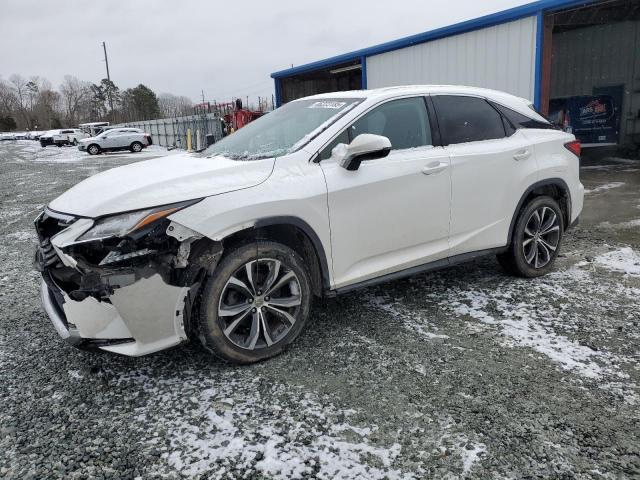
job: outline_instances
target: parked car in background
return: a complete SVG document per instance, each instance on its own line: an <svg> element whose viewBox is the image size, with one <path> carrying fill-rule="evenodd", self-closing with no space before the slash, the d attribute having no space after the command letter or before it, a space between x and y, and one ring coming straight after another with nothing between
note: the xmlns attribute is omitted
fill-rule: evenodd
<svg viewBox="0 0 640 480"><path fill-rule="evenodd" d="M103 132L97 136L83 139L78 142L78 149L82 151L86 151L93 156L103 152L123 150L129 150L133 152L139 152L153 143L150 135L137 128L130 128L112 128Z"/></svg>
<svg viewBox="0 0 640 480"><path fill-rule="evenodd" d="M79 124L78 127L88 135L84 138L94 137L102 133L109 128L110 122L89 122L87 123Z"/></svg>
<svg viewBox="0 0 640 480"><path fill-rule="evenodd" d="M16 140L23 140L27 139L27 132L16 132L14 135Z"/></svg>
<svg viewBox="0 0 640 480"><path fill-rule="evenodd" d="M16 140L15 134L11 133L0 133L0 141L11 141Z"/></svg>
<svg viewBox="0 0 640 480"><path fill-rule="evenodd" d="M523 277L536 277L551 272L566 230L577 221L583 206L584 188L579 179L580 145L573 135L555 128L524 99L493 90L456 86L410 86L325 94L295 100L243 127L198 155L191 154L131 164L90 177L49 203L35 223L39 238L36 266L42 273L41 295L44 307L60 335L76 346L90 346L127 355L145 355L194 338L212 353L232 362L251 363L279 354L302 331L314 297L329 296L474 259L483 255L495 255L508 273ZM111 139L122 148L133 147L129 135L146 135L121 128ZM111 131L98 141L106 149ZM80 141L85 146L100 145L93 139Z"/></svg>
<svg viewBox="0 0 640 480"><path fill-rule="evenodd" d="M41 135L46 132L44 131L37 131L36 130L28 132L27 138L31 140L39 140Z"/></svg>
<svg viewBox="0 0 640 480"><path fill-rule="evenodd" d="M60 129L58 130L51 130L40 136L39 140L42 147L45 147L49 145L54 145L61 147L64 145L78 145L79 141L88 136L80 129Z"/></svg>

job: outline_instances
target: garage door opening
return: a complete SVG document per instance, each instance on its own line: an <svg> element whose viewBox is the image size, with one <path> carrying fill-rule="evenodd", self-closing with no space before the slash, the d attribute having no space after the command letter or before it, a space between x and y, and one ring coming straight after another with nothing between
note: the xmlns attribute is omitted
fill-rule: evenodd
<svg viewBox="0 0 640 480"><path fill-rule="evenodd" d="M566 130L575 134L586 147L610 147L637 151L640 141L640 48L640 3L636 0L613 0L551 13L544 16L541 92L541 109Z"/></svg>
<svg viewBox="0 0 640 480"><path fill-rule="evenodd" d="M362 67L359 61L329 67L297 75L294 77L285 77L280 80L280 93L281 103L285 103L292 100L315 94L339 91L356 90L363 88L362 79Z"/></svg>

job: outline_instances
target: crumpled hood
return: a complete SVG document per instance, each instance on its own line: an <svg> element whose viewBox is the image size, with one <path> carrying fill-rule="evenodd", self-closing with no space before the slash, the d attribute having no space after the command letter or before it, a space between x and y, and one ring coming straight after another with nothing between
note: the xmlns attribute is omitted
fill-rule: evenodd
<svg viewBox="0 0 640 480"><path fill-rule="evenodd" d="M94 217L126 211L146 208L225 193L258 185L266 180L273 170L275 158L250 161L236 161L221 157L204 158L191 154L169 156L135 163L105 171L88 178L73 187L50 203L49 208L56 211L79 216Z"/></svg>

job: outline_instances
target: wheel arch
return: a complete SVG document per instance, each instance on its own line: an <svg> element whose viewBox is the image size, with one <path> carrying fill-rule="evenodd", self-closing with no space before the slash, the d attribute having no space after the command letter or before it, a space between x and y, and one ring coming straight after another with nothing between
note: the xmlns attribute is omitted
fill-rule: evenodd
<svg viewBox="0 0 640 480"><path fill-rule="evenodd" d="M324 292L330 290L330 277L328 261L325 249L319 236L309 224L301 218L293 216L273 216L256 220L253 225L230 234L221 240L225 250L246 241L267 240L277 241L291 248L303 257L308 266L314 294L321 297Z"/></svg>
<svg viewBox="0 0 640 480"><path fill-rule="evenodd" d="M529 186L522 195L513 213L508 233L507 245L511 245L513 233L518 216L526 204L536 197L546 195L551 197L558 201L560 207L563 214L564 222L563 229L566 230L569 226L571 222L571 199L570 190L566 182L560 178L550 178L541 180Z"/></svg>

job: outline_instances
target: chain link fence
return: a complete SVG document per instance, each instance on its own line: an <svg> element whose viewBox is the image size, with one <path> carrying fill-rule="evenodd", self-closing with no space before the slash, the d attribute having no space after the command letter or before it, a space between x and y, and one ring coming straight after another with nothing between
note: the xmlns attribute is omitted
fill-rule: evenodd
<svg viewBox="0 0 640 480"><path fill-rule="evenodd" d="M152 136L154 144L167 147L173 147L187 149L187 130L191 130L193 149L204 148L209 145L218 141L222 138L222 131L221 118L218 112L204 114L142 121L128 122L121 124L115 126L120 127L132 127L139 128ZM200 135L200 143L198 146L198 135Z"/></svg>

